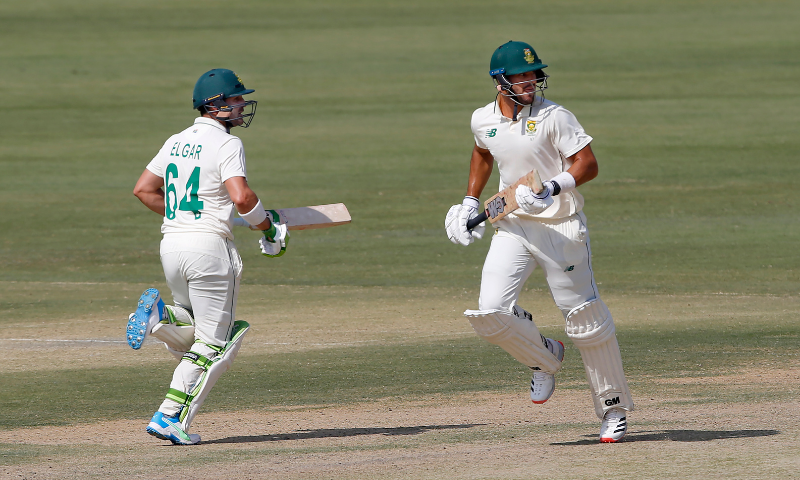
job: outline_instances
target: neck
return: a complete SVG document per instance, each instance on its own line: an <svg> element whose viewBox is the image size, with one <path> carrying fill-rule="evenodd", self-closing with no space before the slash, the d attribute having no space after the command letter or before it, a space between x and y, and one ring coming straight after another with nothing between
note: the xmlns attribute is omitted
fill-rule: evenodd
<svg viewBox="0 0 800 480"><path fill-rule="evenodd" d="M503 116L509 118L514 118L515 105L516 106L517 118L523 113L528 113L529 105L520 105L515 102L510 98L502 94L497 97L497 102L500 108L500 111Z"/></svg>
<svg viewBox="0 0 800 480"><path fill-rule="evenodd" d="M229 124L225 120L221 120L210 114L207 113L202 115L202 117L208 118L213 120L217 122L221 125L226 129L226 132L230 133L230 129Z"/></svg>

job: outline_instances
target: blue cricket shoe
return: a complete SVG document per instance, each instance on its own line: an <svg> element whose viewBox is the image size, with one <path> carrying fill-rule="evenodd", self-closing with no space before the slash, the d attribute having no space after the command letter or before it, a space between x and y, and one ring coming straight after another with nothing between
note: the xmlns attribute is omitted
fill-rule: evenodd
<svg viewBox="0 0 800 480"><path fill-rule="evenodd" d="M191 445L199 443L201 439L199 434L189 434L184 431L183 426L179 419L180 414L170 417L165 416L162 412L157 411L152 418L146 429L147 433L163 440L168 440L177 445Z"/></svg>
<svg viewBox="0 0 800 480"><path fill-rule="evenodd" d="M161 298L158 290L154 288L149 288L143 292L138 303L137 310L129 316L126 331L126 336L128 344L134 349L139 349L147 335L156 324L166 317L165 305Z"/></svg>

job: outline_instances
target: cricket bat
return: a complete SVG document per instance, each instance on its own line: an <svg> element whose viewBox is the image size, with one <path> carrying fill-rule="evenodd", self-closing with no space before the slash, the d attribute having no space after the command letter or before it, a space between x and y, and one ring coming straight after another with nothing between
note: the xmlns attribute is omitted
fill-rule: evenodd
<svg viewBox="0 0 800 480"><path fill-rule="evenodd" d="M495 223L518 208L515 195L516 188L520 185L527 185L536 193L540 193L543 189L541 179L537 170L533 169L512 185L506 188L489 199L484 204L485 210L467 222L467 229L471 230L481 223L488 219L491 223Z"/></svg>
<svg viewBox="0 0 800 480"><path fill-rule="evenodd" d="M302 230L324 228L346 224L351 222L351 217L346 207L342 202L337 204L319 205L294 208L276 209L281 219L280 223L287 225L289 230ZM243 219L238 217L234 219L234 226L248 227L252 230L256 229Z"/></svg>

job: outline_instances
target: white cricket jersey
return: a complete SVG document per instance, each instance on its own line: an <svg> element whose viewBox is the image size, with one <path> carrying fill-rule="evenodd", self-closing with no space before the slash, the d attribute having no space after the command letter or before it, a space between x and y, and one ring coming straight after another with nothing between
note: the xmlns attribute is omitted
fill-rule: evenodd
<svg viewBox="0 0 800 480"><path fill-rule="evenodd" d="M494 102L476 110L472 116L471 127L477 146L489 150L497 163L500 174L500 191L511 185L534 168L538 170L543 181L550 180L559 173L567 171L573 163L566 158L577 153L592 141L592 137L587 134L572 113L547 99L536 102L535 106L522 108L515 123L500 113L500 107ZM541 214L532 215L519 211L513 214L521 218L565 218L582 210L584 199L577 190L552 197L555 202Z"/></svg>
<svg viewBox="0 0 800 480"><path fill-rule="evenodd" d="M205 117L198 117L191 127L170 137L146 168L164 180L166 211L161 230L163 234L184 233L215 234L225 238L233 239L232 229L235 207L224 184L230 178L238 176L246 178L246 168L243 144L239 138L229 134L219 122Z"/></svg>

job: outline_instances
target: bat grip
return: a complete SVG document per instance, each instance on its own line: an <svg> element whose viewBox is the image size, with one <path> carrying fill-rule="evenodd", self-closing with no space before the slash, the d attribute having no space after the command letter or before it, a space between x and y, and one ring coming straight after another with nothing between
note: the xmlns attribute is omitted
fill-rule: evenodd
<svg viewBox="0 0 800 480"><path fill-rule="evenodd" d="M472 230L481 223L487 220L488 216L487 217L486 211L483 211L476 216L468 220L467 225L467 229L471 231Z"/></svg>

